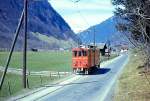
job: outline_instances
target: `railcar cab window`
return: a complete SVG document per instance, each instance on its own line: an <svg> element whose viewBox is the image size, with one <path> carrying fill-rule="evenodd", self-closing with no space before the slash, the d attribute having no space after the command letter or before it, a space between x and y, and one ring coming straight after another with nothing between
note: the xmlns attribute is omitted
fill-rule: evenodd
<svg viewBox="0 0 150 101"><path fill-rule="evenodd" d="M83 56L87 56L87 51L82 50L82 54Z"/></svg>
<svg viewBox="0 0 150 101"><path fill-rule="evenodd" d="M74 57L87 56L87 51L83 50L79 51L73 51L73 55Z"/></svg>
<svg viewBox="0 0 150 101"><path fill-rule="evenodd" d="M82 56L82 52L80 50L78 55L80 56L78 57Z"/></svg>
<svg viewBox="0 0 150 101"><path fill-rule="evenodd" d="M77 51L73 51L73 56L76 57L77 57Z"/></svg>

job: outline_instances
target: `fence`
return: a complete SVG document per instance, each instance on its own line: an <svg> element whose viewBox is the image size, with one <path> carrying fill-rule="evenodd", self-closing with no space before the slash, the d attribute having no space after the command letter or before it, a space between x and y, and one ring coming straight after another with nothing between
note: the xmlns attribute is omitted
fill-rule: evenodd
<svg viewBox="0 0 150 101"><path fill-rule="evenodd" d="M0 52L8 52L10 50L7 48L0 48Z"/></svg>
<svg viewBox="0 0 150 101"><path fill-rule="evenodd" d="M50 84L55 81L59 80L68 76L72 74L69 72L60 72L48 71L44 71L39 73L35 72L28 72L27 75L27 86L29 90L30 90L44 86L48 84ZM20 74L18 74L14 77L11 76L13 75L10 75L7 77L5 83L4 81L4 86L0 92L0 99L1 99L11 96L15 94L19 91L21 91L22 88L23 90L22 83L22 78L21 74L19 77L18 75Z"/></svg>
<svg viewBox="0 0 150 101"><path fill-rule="evenodd" d="M56 51L46 51L34 52L28 51L27 66L29 70L27 70L27 85L29 89L33 89L34 88L43 86L52 82L58 80L67 76L71 74L71 52L69 51L58 51L54 50ZM13 54L7 73L2 89L0 92L0 101L2 97L3 98L13 95L17 93L23 89L22 82L22 52L16 52L16 50ZM0 55L0 76L1 76L4 69L5 63L8 55L10 53L6 52L1 52ZM8 51L8 49L0 49L2 51ZM68 71L66 72L56 72L58 71ZM44 70L46 71L43 71Z"/></svg>

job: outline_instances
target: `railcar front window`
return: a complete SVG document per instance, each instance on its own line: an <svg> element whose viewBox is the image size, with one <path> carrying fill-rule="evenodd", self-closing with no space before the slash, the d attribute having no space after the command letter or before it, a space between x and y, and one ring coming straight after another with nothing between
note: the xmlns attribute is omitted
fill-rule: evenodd
<svg viewBox="0 0 150 101"><path fill-rule="evenodd" d="M74 57L77 57L77 51L74 51L73 54Z"/></svg>
<svg viewBox="0 0 150 101"><path fill-rule="evenodd" d="M80 50L79 52L79 56L82 56L82 52Z"/></svg>
<svg viewBox="0 0 150 101"><path fill-rule="evenodd" d="M85 56L87 56L87 51L85 51Z"/></svg>
<svg viewBox="0 0 150 101"><path fill-rule="evenodd" d="M87 52L83 50L82 52L83 56L87 56Z"/></svg>

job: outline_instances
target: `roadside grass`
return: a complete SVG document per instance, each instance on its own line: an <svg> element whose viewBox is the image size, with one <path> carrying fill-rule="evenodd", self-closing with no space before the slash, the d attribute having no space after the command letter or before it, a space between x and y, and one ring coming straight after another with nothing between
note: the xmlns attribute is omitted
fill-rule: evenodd
<svg viewBox="0 0 150 101"><path fill-rule="evenodd" d="M100 56L100 62L102 63L103 62L114 58L117 57L117 54L111 54L110 57L106 56Z"/></svg>
<svg viewBox="0 0 150 101"><path fill-rule="evenodd" d="M138 54L132 54L130 57L129 63L126 66L117 83L117 89L115 93L114 100L115 101L150 101L150 85L145 76L145 74L140 74L138 73L142 71L142 69L138 69L138 67L143 65L144 63L142 56L137 53ZM147 77L150 81L150 75L147 75Z"/></svg>
<svg viewBox="0 0 150 101"><path fill-rule="evenodd" d="M28 52L27 55L28 56L27 61L27 67L29 71L44 71L42 70L47 71L66 71L70 72L72 70L71 67L72 58L71 60L72 55L71 52L63 51L54 51L48 52L49 51L45 52ZM10 63L10 67L21 69L22 69L22 53L20 52L14 52L13 57L12 55L12 59ZM8 52L0 52L0 64L1 66L5 66L5 64L8 54Z"/></svg>
<svg viewBox="0 0 150 101"><path fill-rule="evenodd" d="M27 76L28 78L28 84L29 88L27 89L23 89L22 78L22 77L23 76L14 74L8 73L10 74L7 74L2 88L0 92L0 101L6 100L8 98L12 96L14 96L24 93L22 92L27 92L40 87L53 82L58 80L64 78L65 76L62 77L61 75L61 77L57 76L50 76L52 77L44 76L30 76L32 75ZM2 72L0 72L0 76L2 76ZM65 75L67 76L69 75Z"/></svg>

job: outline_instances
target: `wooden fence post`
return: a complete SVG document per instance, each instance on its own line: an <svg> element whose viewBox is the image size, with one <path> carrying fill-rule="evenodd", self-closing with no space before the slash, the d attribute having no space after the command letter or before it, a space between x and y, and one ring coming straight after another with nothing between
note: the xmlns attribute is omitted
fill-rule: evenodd
<svg viewBox="0 0 150 101"><path fill-rule="evenodd" d="M11 90L11 86L8 80L8 89L10 96L12 94Z"/></svg>
<svg viewBox="0 0 150 101"><path fill-rule="evenodd" d="M52 75L50 71L50 78L52 81Z"/></svg>
<svg viewBox="0 0 150 101"><path fill-rule="evenodd" d="M58 75L60 79L60 73L58 71Z"/></svg>
<svg viewBox="0 0 150 101"><path fill-rule="evenodd" d="M27 76L27 87L29 90L29 81Z"/></svg>
<svg viewBox="0 0 150 101"><path fill-rule="evenodd" d="M28 71L28 75L30 75L30 71Z"/></svg>
<svg viewBox="0 0 150 101"><path fill-rule="evenodd" d="M40 74L40 78L41 84L41 86L43 81L42 80L42 76Z"/></svg>

